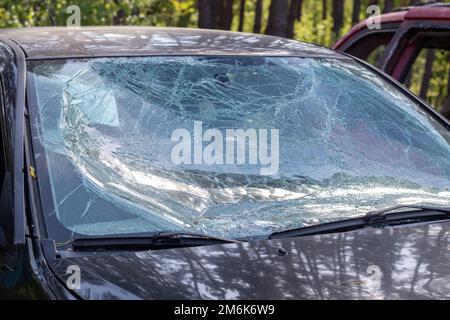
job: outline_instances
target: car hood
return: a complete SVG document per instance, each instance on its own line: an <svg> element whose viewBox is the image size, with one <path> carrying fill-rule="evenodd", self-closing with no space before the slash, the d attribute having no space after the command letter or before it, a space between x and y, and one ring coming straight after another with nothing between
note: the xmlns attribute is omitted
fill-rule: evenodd
<svg viewBox="0 0 450 320"><path fill-rule="evenodd" d="M404 227L379 229L368 229L351 232L274 240L265 240L242 243L162 250L156 251L83 253L64 253L49 264L62 282L67 283L74 265L80 268L80 287L73 292L82 299L401 299L450 298L450 262L449 239L450 223L434 223Z"/></svg>

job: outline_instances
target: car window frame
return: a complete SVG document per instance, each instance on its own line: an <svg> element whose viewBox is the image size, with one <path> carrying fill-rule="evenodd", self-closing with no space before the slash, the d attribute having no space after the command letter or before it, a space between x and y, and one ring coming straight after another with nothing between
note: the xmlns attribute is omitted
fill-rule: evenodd
<svg viewBox="0 0 450 320"><path fill-rule="evenodd" d="M407 73L405 73L404 66L408 66L411 60L407 55L412 55L413 57L415 53L413 49L408 50L411 46L410 40L413 40L416 35L422 31L425 33L430 31L435 32L441 31L450 32L450 23L447 21L425 20L421 21L414 20L411 20L403 22L386 49L386 54L381 65L380 69L392 76L395 79L402 83L405 80ZM408 61L403 61L404 57L406 57Z"/></svg>
<svg viewBox="0 0 450 320"><path fill-rule="evenodd" d="M387 50L395 37L395 36L402 24L402 22L387 22L381 24L381 29L369 29L365 27L358 31L354 34L349 37L346 41L341 44L337 50L341 52L349 54L349 50L356 45L358 45L360 41L365 41L365 38L375 35L379 34L388 33L392 33L392 37L386 46L386 48L380 60L380 66L384 64L385 59ZM362 59L358 57L352 56L360 59Z"/></svg>
<svg viewBox="0 0 450 320"><path fill-rule="evenodd" d="M23 221L25 224L25 211L22 216L17 217L17 211L14 205L14 197L24 195L14 195L14 189L15 185L14 180L14 157L15 153L12 134L14 134L14 124L9 121L16 121L14 113L14 119L8 119L7 107L14 109L17 102L16 81L17 77L13 79L11 86L7 86L5 79L8 75L4 69L0 73L0 90L1 98L0 111L0 131L3 147L2 151L5 156L5 166L8 171L9 177L9 182L10 190L8 191L10 195L10 216L5 219L7 232L6 247L1 248L0 253L0 268L5 267L10 270L14 270L17 266L21 248L25 243L25 230L17 227L17 222ZM15 63L10 61L10 57L2 56L5 63L11 62L11 70L18 72ZM0 44L9 47L1 38ZM0 191L3 192L3 185L0 185Z"/></svg>
<svg viewBox="0 0 450 320"><path fill-rule="evenodd" d="M12 169L11 158L11 153L8 147L9 145L9 141L8 132L6 126L6 120L5 111L6 107L5 100L5 94L3 76L0 72L0 133L2 142L0 150L0 159L3 163L5 172L3 172L3 177L0 182L0 196L2 196L4 192L9 192L8 196L12 199L12 185L10 185L9 190L5 191L4 189L4 183L8 183L5 179L10 179L9 184L11 184L11 177L10 177ZM2 232L5 237L5 241L4 245L8 247L10 246L12 238L11 231L13 230L7 230L9 229L8 225L13 223L12 218L12 206L10 206L7 208L9 212L0 212L0 227Z"/></svg>
<svg viewBox="0 0 450 320"><path fill-rule="evenodd" d="M12 163L12 150L7 147L11 145L11 140L9 130L7 129L8 123L7 125L6 115L5 92L5 88L4 83L3 76L4 75L0 74L0 132L2 141L3 149L2 151L4 156L5 163L5 167L7 171L11 172L13 167Z"/></svg>

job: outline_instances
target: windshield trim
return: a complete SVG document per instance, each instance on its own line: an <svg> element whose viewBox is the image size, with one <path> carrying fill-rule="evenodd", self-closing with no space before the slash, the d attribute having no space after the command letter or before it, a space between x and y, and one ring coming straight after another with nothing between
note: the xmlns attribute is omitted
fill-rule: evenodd
<svg viewBox="0 0 450 320"><path fill-rule="evenodd" d="M233 57L246 57L250 58L254 57L269 58L297 58L320 59L329 59L349 61L355 60L353 57L345 55L340 56L320 55L298 54L268 54L264 52L259 53L247 54L249 53L210 54L194 53L190 54L182 53L172 53L168 54L166 53L144 54L112 54L90 55L70 55L42 57L29 57L25 59L26 62L37 61L66 60L96 59L101 58L124 58L167 57L215 57L219 58L224 57L228 58Z"/></svg>

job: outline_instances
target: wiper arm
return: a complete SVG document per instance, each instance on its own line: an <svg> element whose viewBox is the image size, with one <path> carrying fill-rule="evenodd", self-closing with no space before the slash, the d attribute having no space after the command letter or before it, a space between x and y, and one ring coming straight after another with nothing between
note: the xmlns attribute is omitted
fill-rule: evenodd
<svg viewBox="0 0 450 320"><path fill-rule="evenodd" d="M364 228L390 225L414 223L422 221L430 221L450 219L450 208L445 208L428 206L414 205L400 205L376 211L372 211L360 217L343 220L287 230L273 233L269 236L269 239L296 237L312 235L351 231ZM392 212L400 209L411 209L406 211Z"/></svg>
<svg viewBox="0 0 450 320"><path fill-rule="evenodd" d="M237 243L242 242L237 240L216 237L200 233L180 232L159 232L148 236L133 235L105 237L81 238L74 239L70 242L72 246L73 250L121 250L146 249L155 250L182 247L187 247L208 245L230 243Z"/></svg>
<svg viewBox="0 0 450 320"><path fill-rule="evenodd" d="M398 214L419 211L423 212L424 211L428 212L429 211L434 211L444 213L450 213L450 208L439 207L422 205L396 205L398 206L394 206L379 210L375 211L368 212L365 216L377 216L389 214L389 212L395 211L401 209L413 209L412 211L410 210L406 210L397 212L393 212L393 213Z"/></svg>

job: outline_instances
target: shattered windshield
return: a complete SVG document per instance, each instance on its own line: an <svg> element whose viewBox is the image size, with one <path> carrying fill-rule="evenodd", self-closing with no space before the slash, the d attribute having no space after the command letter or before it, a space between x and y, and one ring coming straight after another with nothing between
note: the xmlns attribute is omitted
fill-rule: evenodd
<svg viewBox="0 0 450 320"><path fill-rule="evenodd" d="M352 217L398 204L428 204L438 206L450 206L450 138L448 130L391 84L352 60L281 57L210 57L147 57L38 61L30 62L29 71L32 94L29 98L40 192L48 231L53 238L64 241L78 234L90 236L161 231L192 231L233 238L259 238L277 231Z"/></svg>

